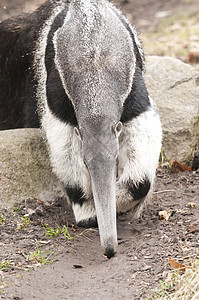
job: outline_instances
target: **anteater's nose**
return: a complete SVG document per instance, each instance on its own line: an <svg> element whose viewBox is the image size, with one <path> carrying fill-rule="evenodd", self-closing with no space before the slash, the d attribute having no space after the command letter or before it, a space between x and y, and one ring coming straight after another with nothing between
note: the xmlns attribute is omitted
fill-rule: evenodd
<svg viewBox="0 0 199 300"><path fill-rule="evenodd" d="M108 260L109 259L115 255L117 251L116 252L116 247L110 247L110 246L106 248L105 251L104 255L107 256Z"/></svg>

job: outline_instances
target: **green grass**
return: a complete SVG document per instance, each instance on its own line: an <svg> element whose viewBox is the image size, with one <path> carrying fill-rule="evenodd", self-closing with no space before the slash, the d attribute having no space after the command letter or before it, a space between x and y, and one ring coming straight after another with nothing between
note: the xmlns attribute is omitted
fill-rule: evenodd
<svg viewBox="0 0 199 300"><path fill-rule="evenodd" d="M175 280L175 276L177 276L173 273L172 275L171 273L171 277L170 281L165 281L160 280L158 288L155 290L154 294L148 297L147 300L164 299L164 297L168 297L169 293L174 290Z"/></svg>
<svg viewBox="0 0 199 300"><path fill-rule="evenodd" d="M10 266L13 261L11 260L9 261L4 261L0 262L0 271L7 271L12 267Z"/></svg>
<svg viewBox="0 0 199 300"><path fill-rule="evenodd" d="M158 287L152 295L148 296L147 300L153 300L157 299L168 300L194 300L199 299L199 260L195 260L191 265L190 267L187 267L185 272L182 276L176 271L172 271L164 282L162 281L161 281L159 286Z"/></svg>
<svg viewBox="0 0 199 300"><path fill-rule="evenodd" d="M4 288L8 286L7 285L5 281L0 281L0 293L3 293L4 292Z"/></svg>
<svg viewBox="0 0 199 300"><path fill-rule="evenodd" d="M168 158L167 158L165 153L163 149L162 148L160 153L159 160L159 165L161 168L165 168L168 169L169 167L169 162Z"/></svg>
<svg viewBox="0 0 199 300"><path fill-rule="evenodd" d="M30 218L27 216L23 216L25 217L20 217L20 218L22 222L22 223L19 224L18 229L21 230L25 229L26 228L30 225L31 221L30 223Z"/></svg>
<svg viewBox="0 0 199 300"><path fill-rule="evenodd" d="M30 224L30 218L27 216L22 217L20 218L22 221L25 227L29 226Z"/></svg>
<svg viewBox="0 0 199 300"><path fill-rule="evenodd" d="M4 216L4 215L0 213L0 225L4 225L6 216Z"/></svg>
<svg viewBox="0 0 199 300"><path fill-rule="evenodd" d="M18 213L20 209L20 205L18 204L19 205L15 204L14 205L14 214L17 214Z"/></svg>
<svg viewBox="0 0 199 300"><path fill-rule="evenodd" d="M35 250L28 253L30 254L24 254L24 256L27 262L34 263L32 264L37 264L37 266L39 266L45 264L50 264L54 262L54 259L50 259L53 254L55 254L55 252L51 251L53 250L43 251L39 248L39 242Z"/></svg>
<svg viewBox="0 0 199 300"><path fill-rule="evenodd" d="M45 235L49 236L51 238L55 237L59 235L63 235L65 239L66 239L70 240L75 238L76 237L77 237L77 235L75 236L71 236L71 235L68 228L68 222L66 227L66 225L63 225L61 228L59 225L55 224L55 228L53 228L45 224L43 224L43 226L45 230Z"/></svg>

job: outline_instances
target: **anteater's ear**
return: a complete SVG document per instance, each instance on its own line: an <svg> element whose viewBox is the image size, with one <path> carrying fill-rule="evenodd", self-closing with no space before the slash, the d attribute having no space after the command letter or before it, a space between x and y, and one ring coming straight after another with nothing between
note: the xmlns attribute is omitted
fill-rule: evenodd
<svg viewBox="0 0 199 300"><path fill-rule="evenodd" d="M123 126L123 124L119 121L115 126L114 130L115 130L116 135L118 138L122 130Z"/></svg>
<svg viewBox="0 0 199 300"><path fill-rule="evenodd" d="M79 131L77 127L74 127L74 132L77 137L78 135L78 137L82 142L82 139Z"/></svg>

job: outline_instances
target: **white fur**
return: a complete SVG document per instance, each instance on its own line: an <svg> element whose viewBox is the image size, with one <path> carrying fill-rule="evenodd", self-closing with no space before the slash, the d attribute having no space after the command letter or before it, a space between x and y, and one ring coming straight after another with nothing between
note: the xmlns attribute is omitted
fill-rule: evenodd
<svg viewBox="0 0 199 300"><path fill-rule="evenodd" d="M116 188L117 204L117 211L123 211L128 210L137 204L137 202L132 200L131 195L127 192L126 185L130 179L134 183L135 187L147 177L150 180L152 189L154 181L156 169L158 164L159 155L161 148L161 137L162 133L160 120L156 109L152 104L151 108L131 121L126 123L120 136L119 163L118 170L119 176Z"/></svg>
<svg viewBox="0 0 199 300"><path fill-rule="evenodd" d="M119 177L116 186L116 193L117 211L126 211L136 206L141 201L132 201L132 197L129 193L126 184L130 178L136 186L147 176L151 182L152 187L159 156L161 144L161 127L159 118L157 112L151 107L150 109L128 123L124 124L122 132L119 141ZM66 185L76 186L77 185L81 187L86 197L92 199L92 194L89 174L82 157L81 142L74 131L73 127L60 121L48 111L43 120L43 125L50 148L52 166L54 171L62 182ZM93 206L93 201L88 200L81 208L78 204L73 206L75 216L77 222L93 217L95 213Z"/></svg>
<svg viewBox="0 0 199 300"><path fill-rule="evenodd" d="M156 111L151 107L150 109L143 113L138 116L131 121L126 123L120 136L119 167L119 183L124 183L128 181L128 178L131 178L136 186L142 180L144 175L146 175L152 183L155 175L155 172L158 162L161 144L161 126L160 122L159 117ZM133 176L131 175L133 170Z"/></svg>
<svg viewBox="0 0 199 300"><path fill-rule="evenodd" d="M95 210L93 201L87 201L89 202L84 202L81 207L78 203L74 204L73 202L72 206L75 217L77 223L83 220L88 220L89 218L96 217L96 212Z"/></svg>
<svg viewBox="0 0 199 300"><path fill-rule="evenodd" d="M56 16L63 9L65 4L55 5L50 18L46 21L44 26L41 31L35 55L36 74L38 81L38 89L37 94L42 125L43 130L48 143L53 170L64 184L73 187L77 186L81 187L85 195L89 200L81 208L78 204L72 205L77 222L95 216L95 212L93 205L90 178L88 171L83 161L82 155L81 142L75 133L73 126L62 122L54 116L48 107L46 93L46 82L47 76L45 66L45 53L47 42L47 38L52 24ZM141 181L147 176L153 185L153 182L161 145L161 127L158 115L153 107L128 123L124 124L122 132L119 139L119 177L116 187L117 211L125 211L137 205L138 201L133 201L126 187L126 184L130 178L136 186ZM86 6L82 8L86 13L88 8L90 14L88 18L89 21L88 26L92 27L93 18L90 0L81 1L79 1ZM56 55L56 63L66 92L69 95L62 71ZM132 83L134 71L134 65L132 65L131 78L126 93L121 97L123 102L130 90ZM140 52L142 56L142 48L135 32L131 27ZM111 5L106 2L102 2L107 6L107 13L113 14ZM65 20L65 25L70 17L70 9ZM57 33L54 38L54 44L56 49L57 37Z"/></svg>
<svg viewBox="0 0 199 300"><path fill-rule="evenodd" d="M90 177L87 169L83 161L82 154L81 142L79 138L76 134L73 126L64 123L59 120L47 109L47 113L44 115L42 124L44 129L49 146L50 153L52 166L54 171L62 182L66 185L69 185L73 187L80 186L87 197L91 195Z"/></svg>

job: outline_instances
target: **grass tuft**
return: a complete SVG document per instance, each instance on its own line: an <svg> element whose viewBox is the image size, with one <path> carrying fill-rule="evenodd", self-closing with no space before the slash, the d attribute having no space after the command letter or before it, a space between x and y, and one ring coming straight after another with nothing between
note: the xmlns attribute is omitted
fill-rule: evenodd
<svg viewBox="0 0 199 300"><path fill-rule="evenodd" d="M35 251L28 252L30 253L28 254L24 254L25 258L27 262L36 263L38 267L39 266L43 264L50 264L54 262L54 259L50 259L50 257L54 254L56 253L51 250L45 251L41 251L41 249L39 247L39 242L38 244Z"/></svg>
<svg viewBox="0 0 199 300"><path fill-rule="evenodd" d="M21 230L25 229L26 228L30 225L30 218L27 216L23 216L25 217L20 217L20 218L22 222L22 223L19 224L18 229Z"/></svg>
<svg viewBox="0 0 199 300"><path fill-rule="evenodd" d="M0 225L4 225L5 223L5 219L6 215L5 217L1 212L0 214Z"/></svg>
<svg viewBox="0 0 199 300"><path fill-rule="evenodd" d="M0 262L0 271L7 271L12 267L10 266L13 261L11 260L9 261L4 261Z"/></svg>
<svg viewBox="0 0 199 300"><path fill-rule="evenodd" d="M67 221L67 226L65 225L64 224L61 228L59 225L55 224L55 228L53 228L45 224L43 224L43 226L45 230L45 235L48 235L50 238L55 237L59 235L62 235L63 233L64 238L69 240L73 239L78 236L77 235L73 236L72 237L69 231L68 224L68 223Z"/></svg>
<svg viewBox="0 0 199 300"><path fill-rule="evenodd" d="M19 212L21 208L19 204L14 203L14 215L15 215Z"/></svg>
<svg viewBox="0 0 199 300"><path fill-rule="evenodd" d="M147 300L153 300L157 299L166 300L195 300L199 299L199 260L195 260L191 265L190 267L187 267L185 273L182 275L179 274L179 271L172 271L169 275L166 281L163 282L161 281L159 286L155 291L153 295L148 296Z"/></svg>

